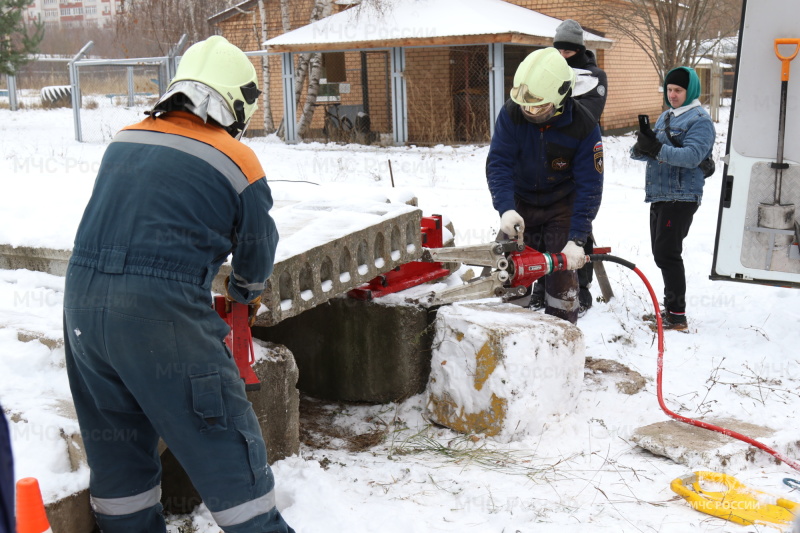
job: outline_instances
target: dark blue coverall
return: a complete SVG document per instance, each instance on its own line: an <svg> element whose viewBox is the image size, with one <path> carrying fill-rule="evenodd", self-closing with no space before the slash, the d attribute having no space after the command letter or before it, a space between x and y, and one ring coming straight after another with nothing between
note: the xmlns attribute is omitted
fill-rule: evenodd
<svg viewBox="0 0 800 533"><path fill-rule="evenodd" d="M272 270L278 234L270 214L273 200L260 163L251 150L221 129L185 112L172 112L157 118L149 118L118 133L104 155L94 188L78 230L66 277L64 311L65 350L69 380L91 471L90 492L99 527L105 532L165 532L160 501L161 466L157 446L160 435L181 463L219 526L228 533L292 532L275 507L274 481L260 428L234 361L223 340L229 328L211 307L211 284L221 264L233 252L230 295L244 304L260 295Z"/></svg>
<svg viewBox="0 0 800 533"><path fill-rule="evenodd" d="M13 463L13 458L7 421L0 405L0 533L13 533L15 529L14 494L15 489Z"/></svg>
<svg viewBox="0 0 800 533"><path fill-rule="evenodd" d="M519 105L509 98L498 114L486 164L486 174L493 205L500 215L513 208L525 219L524 243L541 252L559 253L570 239L585 241L592 230L592 223L598 211L602 196L604 170L603 165L603 148L598 123L588 109L568 96L561 112L543 124L532 124L524 118ZM576 323L579 309L577 276L574 271L561 271L546 275L546 313Z"/></svg>

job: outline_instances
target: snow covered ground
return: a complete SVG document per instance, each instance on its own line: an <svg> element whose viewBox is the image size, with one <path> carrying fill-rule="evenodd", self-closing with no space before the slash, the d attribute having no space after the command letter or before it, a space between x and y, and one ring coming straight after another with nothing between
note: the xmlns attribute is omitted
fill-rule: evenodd
<svg viewBox="0 0 800 533"><path fill-rule="evenodd" d="M362 451L349 451L347 441L332 439L326 448L301 447L301 454L275 463L278 507L298 533L517 532L735 532L776 531L763 526L741 526L696 512L668 488L672 480L693 470L720 469L757 488L798 501L800 495L781 483L782 478L800 475L759 451L751 462L681 465L641 450L629 440L636 427L669 419L660 409L655 396L656 354L653 334L639 317L652 309L645 288L632 272L609 263L606 268L616 297L609 303L597 303L580 322L588 357L617 361L648 378L644 390L631 396L618 392L613 376L586 373L577 409L565 420L523 440L505 444L480 436L469 437L429 424L424 417L424 394L389 405L327 405L329 421L354 435L384 433L383 441ZM690 333L667 332L664 380L666 405L686 416L726 417L771 427L791 458L798 459L798 415L800 290L710 281L722 164L706 184L705 197L685 244ZM454 223L456 244L476 244L493 240L499 225L485 182L484 168L487 146L386 148L311 144L288 146L273 138L247 140L262 160L279 207L298 198L361 195L388 196L415 194L424 214L443 214ZM88 469L71 470L65 442L60 434L77 432L76 423L64 414L70 402L62 348L18 340L20 332L60 339L63 278L30 271L0 271L0 399L11 425L17 478L37 476L47 502L88 487ZM0 111L0 244L70 248L105 146L75 143L70 109ZM594 227L599 246L611 246L613 254L637 263L660 296L664 285L649 251L648 207L643 200L643 165L627 158L633 136L605 137L606 178L603 203ZM171 532L191 522L198 533L219 531L202 506L192 515L170 519ZM724 151L728 108L718 128L717 157ZM396 189L391 190L389 159Z"/></svg>

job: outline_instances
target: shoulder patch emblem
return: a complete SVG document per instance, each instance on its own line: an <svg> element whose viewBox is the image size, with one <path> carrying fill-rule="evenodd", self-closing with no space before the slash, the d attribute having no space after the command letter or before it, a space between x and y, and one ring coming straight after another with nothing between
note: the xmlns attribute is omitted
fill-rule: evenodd
<svg viewBox="0 0 800 533"><path fill-rule="evenodd" d="M597 88L597 92L600 96L604 96L606 92L606 90L605 86L601 85L600 84Z"/></svg>
<svg viewBox="0 0 800 533"><path fill-rule="evenodd" d="M593 151L595 152L602 151L603 149L603 145L601 140L594 145Z"/></svg>
<svg viewBox="0 0 800 533"><path fill-rule="evenodd" d="M595 170L599 173L603 173L604 166L603 163L603 154L602 150L594 153L594 164Z"/></svg>
<svg viewBox="0 0 800 533"><path fill-rule="evenodd" d="M551 166L553 170L560 171L566 170L570 164L568 160L559 157L551 161Z"/></svg>

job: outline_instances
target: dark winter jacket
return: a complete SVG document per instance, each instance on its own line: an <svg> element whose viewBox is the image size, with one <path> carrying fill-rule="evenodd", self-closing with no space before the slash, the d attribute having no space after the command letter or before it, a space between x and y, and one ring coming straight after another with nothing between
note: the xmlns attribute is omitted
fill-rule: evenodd
<svg viewBox="0 0 800 533"><path fill-rule="evenodd" d="M14 480L13 461L9 430L5 416L1 405L0 407L0 533L13 533L15 530L14 507L14 495L15 485Z"/></svg>
<svg viewBox="0 0 800 533"><path fill-rule="evenodd" d="M603 148L598 125L592 114L584 107L569 97L562 112L543 125L532 124L523 118L520 106L509 99L498 115L487 161L487 180L495 209L501 214L515 207L515 196L534 206L550 206L575 192L569 239L586 240L600 205L603 185Z"/></svg>
<svg viewBox="0 0 800 533"><path fill-rule="evenodd" d="M602 69L598 67L593 52L586 50L584 52L578 53L567 59L567 63L571 67L590 71L594 77L598 78L598 84L594 89L575 98L581 102L592 114L598 123L603 112L607 97L608 82L606 73Z"/></svg>
<svg viewBox="0 0 800 533"><path fill-rule="evenodd" d="M264 291L266 281L272 271L278 232L269 212L272 206L271 192L258 159L248 147L233 138L221 128L203 123L197 116L184 112L172 112L160 118L149 118L118 133L104 155L92 195L77 232L71 263L110 273L150 276L199 285L208 289L221 264L233 252L231 296L242 303L252 301Z"/></svg>

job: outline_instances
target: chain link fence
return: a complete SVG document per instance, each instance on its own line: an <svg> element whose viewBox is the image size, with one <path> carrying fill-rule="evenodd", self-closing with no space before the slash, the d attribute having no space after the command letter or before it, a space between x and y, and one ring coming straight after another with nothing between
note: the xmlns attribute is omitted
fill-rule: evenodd
<svg viewBox="0 0 800 533"><path fill-rule="evenodd" d="M370 144L378 142L392 142L392 112L389 51L385 50L370 51L327 52L320 54L320 77L316 100L309 108L310 120L303 125L303 116L307 104L308 80L306 76L300 89L296 107L295 121L303 133L302 138L309 141ZM276 128L284 118L283 87L281 80L281 55L259 51L246 53L255 60L257 71L260 62L268 59L270 63L270 89L262 98L269 98L272 120ZM263 99L248 128L249 137L267 134L263 127L266 107ZM300 69L301 62L309 56L294 54L293 58L296 72ZM258 83L263 86L261 78Z"/></svg>
<svg viewBox="0 0 800 533"><path fill-rule="evenodd" d="M77 91L72 100L79 105L74 111L76 126L76 140L83 142L109 142L120 129L143 119L145 110L149 110L167 86L170 77L169 58L165 57L122 60L78 60L73 63L73 91Z"/></svg>
<svg viewBox="0 0 800 533"><path fill-rule="evenodd" d="M132 59L79 59L80 53L73 59L36 60L20 70L16 78L20 107L73 107L76 139L83 142L109 143L118 130L140 120L166 88L179 58L172 56ZM407 89L408 142L421 145L440 144L483 143L490 141L491 122L489 96L489 70L488 47L484 45L440 46L407 48L404 76ZM320 86L311 121L302 125L308 89L307 80L303 84L294 117L306 141L391 145L393 133L391 50L369 50L322 53ZM278 128L284 117L283 86L280 55L256 51L248 52L259 74L259 85L263 85L261 62L270 62L270 88L262 98L269 98L274 128ZM248 130L248 136L260 136L272 133L265 128L264 112L266 100L262 100ZM0 86L0 106L8 97L8 83L4 76ZM293 54L296 65L302 54Z"/></svg>
<svg viewBox="0 0 800 533"><path fill-rule="evenodd" d="M407 84L408 98L408 141L419 144L438 144L481 143L490 141L489 66L487 46L464 46L410 48L406 50L406 70L404 76Z"/></svg>

